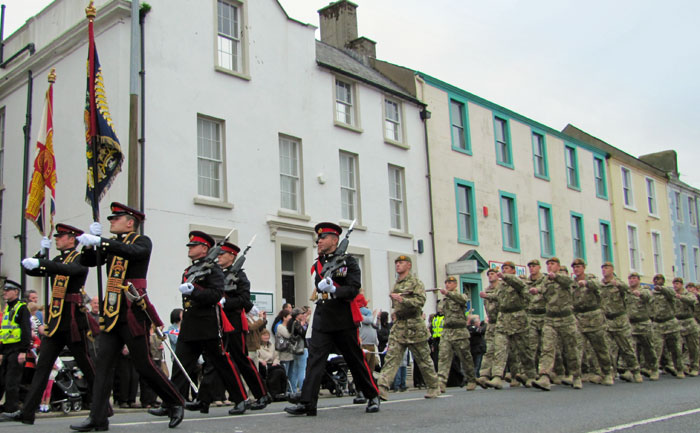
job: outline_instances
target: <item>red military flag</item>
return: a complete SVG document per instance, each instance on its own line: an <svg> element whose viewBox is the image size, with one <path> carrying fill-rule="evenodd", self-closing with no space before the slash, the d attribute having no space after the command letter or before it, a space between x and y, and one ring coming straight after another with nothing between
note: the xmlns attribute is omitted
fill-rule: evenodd
<svg viewBox="0 0 700 433"><path fill-rule="evenodd" d="M52 69L48 77L49 87L46 93L45 101L39 135L36 145L36 154L34 162L34 169L29 189L25 213L25 217L33 222L42 234L50 236L54 228L55 202L55 189L57 181L56 170L56 163L53 142L53 84L56 78L55 69ZM45 202L45 191L46 187L51 191L50 202L49 225L48 234L44 230L44 224L46 215Z"/></svg>

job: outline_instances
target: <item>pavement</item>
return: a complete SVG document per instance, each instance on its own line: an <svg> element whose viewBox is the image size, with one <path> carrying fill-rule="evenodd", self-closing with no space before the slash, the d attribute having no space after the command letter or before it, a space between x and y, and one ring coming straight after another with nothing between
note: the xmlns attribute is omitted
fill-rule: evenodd
<svg viewBox="0 0 700 433"><path fill-rule="evenodd" d="M652 432L698 432L700 424L700 378L676 379L665 374L658 382L645 382L641 384L618 382L612 387L588 384L580 391L564 386L553 386L550 393L522 387L499 390L476 390L468 393L464 388L449 388L439 399L423 399L424 389L390 394L388 402L383 402L379 414L365 414L363 405L352 405L352 397L326 397L319 399L318 417L291 417L282 410L288 403L276 402L261 411L249 411L241 416L228 416L228 407L212 407L208 416L195 412L186 412L185 419L175 432L275 432L285 430L321 432L452 432L475 431L482 433L532 432L545 433L573 432L578 433L604 433L618 431L641 433ZM110 421L110 431L133 432L163 432L167 427L167 419L150 416L143 409L118 409ZM7 422L0 424L1 432L69 432L69 425L83 419L88 414L84 411L75 415L41 414L33 426Z"/></svg>

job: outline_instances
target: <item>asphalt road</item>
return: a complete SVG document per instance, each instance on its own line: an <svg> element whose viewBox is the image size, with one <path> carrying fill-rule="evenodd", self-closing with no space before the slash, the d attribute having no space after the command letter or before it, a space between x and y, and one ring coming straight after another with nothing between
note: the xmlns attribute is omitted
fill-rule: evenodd
<svg viewBox="0 0 700 433"><path fill-rule="evenodd" d="M243 416L232 417L227 414L229 407L212 407L209 415L202 415L197 412L187 412L185 420L174 432L277 432L284 431L307 432L477 432L481 433L530 432L593 432L597 433L619 431L640 433L653 432L698 432L700 428L700 377L681 380L663 375L660 381L640 384L618 383L613 387L585 384L582 391L556 385L550 392L521 388L467 392L462 388L450 388L439 399L425 400L421 390L390 394L390 401L382 403L380 412L376 414L365 414L363 405L353 405L351 397L324 397L319 400L318 417L292 417L283 412L286 403L274 403L261 411L249 411ZM125 432L167 432L167 419L150 416L144 411L130 410L115 414L110 420L110 431ZM84 413L79 416L40 417L34 426L6 422L0 424L1 432L69 432L69 425L86 417Z"/></svg>

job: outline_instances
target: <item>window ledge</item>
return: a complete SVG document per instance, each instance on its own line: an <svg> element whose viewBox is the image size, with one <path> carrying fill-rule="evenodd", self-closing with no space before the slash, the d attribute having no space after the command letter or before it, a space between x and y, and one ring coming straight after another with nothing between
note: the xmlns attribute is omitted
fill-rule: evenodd
<svg viewBox="0 0 700 433"><path fill-rule="evenodd" d="M635 207L630 206L626 205L623 205L624 209L635 212L637 212L637 208Z"/></svg>
<svg viewBox="0 0 700 433"><path fill-rule="evenodd" d="M233 204L231 203L206 197L196 196L193 200L194 204L221 208L226 209L233 209Z"/></svg>
<svg viewBox="0 0 700 433"><path fill-rule="evenodd" d="M392 229L391 228L388 232L390 236L394 236L409 239L413 239L414 235L404 232Z"/></svg>
<svg viewBox="0 0 700 433"><path fill-rule="evenodd" d="M575 191L581 192L581 188L578 186L571 185L567 185L567 188Z"/></svg>
<svg viewBox="0 0 700 433"><path fill-rule="evenodd" d="M497 160L497 165L513 170L514 170L514 166L512 163L510 164L504 162L498 161Z"/></svg>
<svg viewBox="0 0 700 433"><path fill-rule="evenodd" d="M504 246L502 249L507 252L520 253L520 248L516 248L506 247Z"/></svg>
<svg viewBox="0 0 700 433"><path fill-rule="evenodd" d="M224 68L219 66L215 66L215 71L229 75L249 81L251 80L251 76L247 74L238 72Z"/></svg>
<svg viewBox="0 0 700 433"><path fill-rule="evenodd" d="M478 240L472 240L458 239L458 243L463 244L477 246L479 246L479 244Z"/></svg>
<svg viewBox="0 0 700 433"><path fill-rule="evenodd" d="M600 199L608 201L609 200L607 195L604 195L596 194L596 197Z"/></svg>
<svg viewBox="0 0 700 433"><path fill-rule="evenodd" d="M281 217L283 217L295 219L305 221L310 221L311 217L307 215L284 210L278 210L277 215Z"/></svg>
<svg viewBox="0 0 700 433"><path fill-rule="evenodd" d="M472 150L469 148L464 148L458 147L453 145L451 148L453 151L472 156Z"/></svg>
<svg viewBox="0 0 700 433"><path fill-rule="evenodd" d="M353 125L341 122L334 120L334 125L341 128L358 133L363 133L364 131L363 129Z"/></svg>
<svg viewBox="0 0 700 433"><path fill-rule="evenodd" d="M384 139L384 143L387 144L391 145L404 149L410 149L410 146L404 143L389 139L385 137Z"/></svg>
<svg viewBox="0 0 700 433"><path fill-rule="evenodd" d="M352 223L352 221L348 220L343 220L339 221L339 226L345 228L349 228ZM366 231L367 227L358 222L357 221L353 229L353 230Z"/></svg>
<svg viewBox="0 0 700 433"><path fill-rule="evenodd" d="M648 216L651 218L658 220L660 219L660 216L657 214L651 214L651 212Z"/></svg>
<svg viewBox="0 0 700 433"><path fill-rule="evenodd" d="M548 182L550 181L550 179L549 175L544 175L534 174L534 177Z"/></svg>

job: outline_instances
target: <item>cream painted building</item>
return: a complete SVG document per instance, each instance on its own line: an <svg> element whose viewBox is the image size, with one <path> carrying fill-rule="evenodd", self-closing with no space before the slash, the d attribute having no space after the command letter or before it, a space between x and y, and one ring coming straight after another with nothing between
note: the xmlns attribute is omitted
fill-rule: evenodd
<svg viewBox="0 0 700 433"><path fill-rule="evenodd" d="M674 246L668 187L669 181L666 173L590 135L569 124L563 132L607 152L610 156L607 162L610 198L614 238L614 259L617 275L624 279L631 272L639 272L643 283L652 283L652 277L658 273L665 274L669 286L673 275L674 259Z"/></svg>

